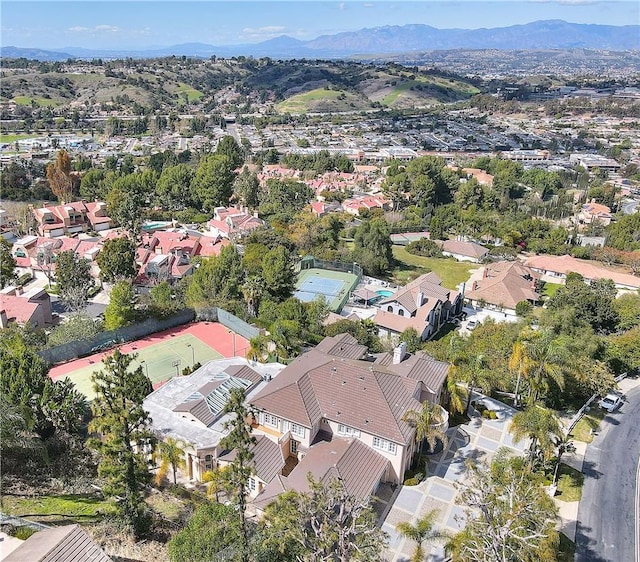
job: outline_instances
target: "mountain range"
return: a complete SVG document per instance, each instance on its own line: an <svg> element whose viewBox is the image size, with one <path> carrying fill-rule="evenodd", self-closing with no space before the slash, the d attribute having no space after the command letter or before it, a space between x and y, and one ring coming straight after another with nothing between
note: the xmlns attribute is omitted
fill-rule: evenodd
<svg viewBox="0 0 640 562"><path fill-rule="evenodd" d="M619 26L569 23L561 20L544 20L521 25L486 29L440 29L420 24L367 28L356 31L321 36L308 41L301 41L285 35L259 43L236 45L217 46L201 43L188 43L153 49L116 50L69 47L54 51L36 48L0 47L1 57L17 58L21 57L39 60L65 60L69 58L89 59L98 58L150 58L170 56L220 57L247 56L289 59L294 58L338 58L362 55L378 55L437 50L466 49L528 50L535 49L592 49L622 51L640 49L640 25Z"/></svg>

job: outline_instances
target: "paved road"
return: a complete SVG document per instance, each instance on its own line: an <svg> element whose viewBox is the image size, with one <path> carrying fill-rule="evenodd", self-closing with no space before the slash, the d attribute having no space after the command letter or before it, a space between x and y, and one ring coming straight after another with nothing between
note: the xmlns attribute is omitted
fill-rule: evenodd
<svg viewBox="0 0 640 562"><path fill-rule="evenodd" d="M635 544L638 530L636 518L638 488L636 482L638 464L640 457L640 433L637 428L640 417L640 386L627 392L627 399L618 412L605 416L599 434L587 449L583 470L585 474L585 483L578 513L578 525L576 541L576 562L636 562Z"/></svg>
<svg viewBox="0 0 640 562"><path fill-rule="evenodd" d="M640 203L640 201L636 200L625 200L623 203L622 207L623 213L628 215L633 214L635 213L637 208Z"/></svg>

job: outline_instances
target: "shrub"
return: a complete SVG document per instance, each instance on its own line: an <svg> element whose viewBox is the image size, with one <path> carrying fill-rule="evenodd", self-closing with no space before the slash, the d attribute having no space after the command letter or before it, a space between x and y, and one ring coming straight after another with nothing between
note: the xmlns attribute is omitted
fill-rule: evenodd
<svg viewBox="0 0 640 562"><path fill-rule="evenodd" d="M26 526L18 526L13 533L14 537L21 540L27 540L31 536L37 532L36 530L30 527Z"/></svg>
<svg viewBox="0 0 640 562"><path fill-rule="evenodd" d="M419 484L421 482L415 477L411 478L410 478L404 481L404 485L407 486L415 486Z"/></svg>
<svg viewBox="0 0 640 562"><path fill-rule="evenodd" d="M442 257L442 252L439 246L433 241L429 239L423 238L422 239L414 241L406 246L406 251L411 254L426 257Z"/></svg>
<svg viewBox="0 0 640 562"><path fill-rule="evenodd" d="M32 280L32 276L31 273L25 273L17 278L16 283L17 286L21 287L23 286Z"/></svg>
<svg viewBox="0 0 640 562"><path fill-rule="evenodd" d="M529 301L521 301L516 304L515 310L518 317L525 317L531 313L533 307Z"/></svg>

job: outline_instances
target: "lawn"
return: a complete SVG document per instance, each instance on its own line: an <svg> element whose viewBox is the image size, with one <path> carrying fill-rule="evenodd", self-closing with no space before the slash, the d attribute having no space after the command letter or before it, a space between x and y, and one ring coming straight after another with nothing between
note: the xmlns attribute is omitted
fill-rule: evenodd
<svg viewBox="0 0 640 562"><path fill-rule="evenodd" d="M584 476L581 472L563 463L560 463L558 485L556 495L557 499L567 502L573 502L578 501L581 499Z"/></svg>
<svg viewBox="0 0 640 562"><path fill-rule="evenodd" d="M278 111L284 113L305 113L309 111L311 102L320 101L331 101L338 100L339 96L345 95L345 103L355 97L353 95L343 91L333 90L327 90L323 88L319 88L302 93L294 95L280 103L277 107Z"/></svg>
<svg viewBox="0 0 640 562"><path fill-rule="evenodd" d="M184 83L180 83L178 87L178 94L187 93L188 102L199 101L204 95L204 93L199 91L188 85Z"/></svg>
<svg viewBox="0 0 640 562"><path fill-rule="evenodd" d="M60 102L42 97L37 96L32 98L27 96L16 96L13 100L16 104L28 106L31 105L32 101L39 107L43 107L47 106L52 107L60 105Z"/></svg>
<svg viewBox="0 0 640 562"><path fill-rule="evenodd" d="M116 508L113 502L102 499L97 496L87 495L60 495L56 496L50 495L27 497L4 495L2 499L2 508L5 513L16 516L26 517L37 522L48 524L67 524L78 523L83 524L96 521L103 516L115 513Z"/></svg>
<svg viewBox="0 0 640 562"><path fill-rule="evenodd" d="M575 440L583 442L590 443L593 439L592 430L596 431L605 415L605 411L598 408L593 409L587 414L581 418L574 428L571 434Z"/></svg>
<svg viewBox="0 0 640 562"><path fill-rule="evenodd" d="M397 245L393 245L393 256L397 263L392 273L394 281L402 285L429 271L433 271L442 279L444 287L456 290L461 282L465 281L469 278L471 270L480 266L466 262L458 262L451 258L431 258L413 255L407 252L405 247Z"/></svg>
<svg viewBox="0 0 640 562"><path fill-rule="evenodd" d="M562 284L551 283L549 282L545 282L542 293L542 295L545 299L549 299L555 295L559 288L565 286Z"/></svg>
<svg viewBox="0 0 640 562"><path fill-rule="evenodd" d="M0 143L12 143L18 140L28 139L31 138L35 138L40 135L26 134L0 134Z"/></svg>

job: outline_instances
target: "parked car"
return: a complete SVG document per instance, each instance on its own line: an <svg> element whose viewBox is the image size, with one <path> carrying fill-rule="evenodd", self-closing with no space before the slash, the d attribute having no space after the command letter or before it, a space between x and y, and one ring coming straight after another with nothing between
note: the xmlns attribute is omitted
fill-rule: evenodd
<svg viewBox="0 0 640 562"><path fill-rule="evenodd" d="M479 323L475 320L470 320L467 324L466 328L470 331L476 328L478 324Z"/></svg>
<svg viewBox="0 0 640 562"><path fill-rule="evenodd" d="M604 398L599 401L599 406L605 410L610 413L618 409L622 405L623 401L623 396L619 394L614 392L609 392Z"/></svg>

